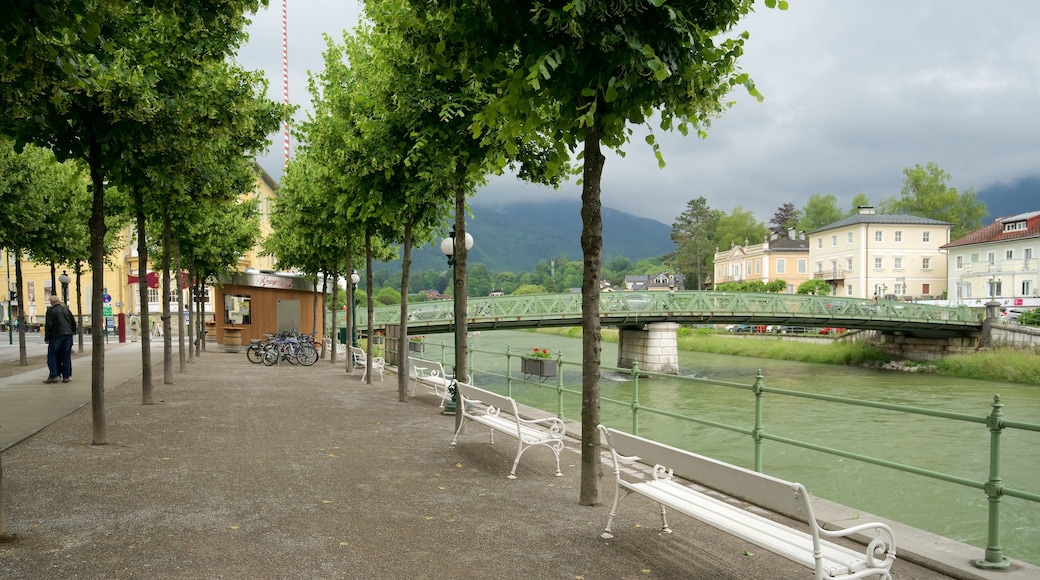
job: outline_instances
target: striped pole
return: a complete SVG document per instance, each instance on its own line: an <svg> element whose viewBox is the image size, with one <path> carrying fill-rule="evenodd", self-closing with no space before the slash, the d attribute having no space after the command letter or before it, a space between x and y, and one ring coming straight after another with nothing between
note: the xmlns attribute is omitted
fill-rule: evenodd
<svg viewBox="0 0 1040 580"><path fill-rule="evenodd" d="M288 62L287 39L287 0L282 0L282 41L283 63L283 102L287 107L289 104L289 75ZM284 154L286 166L288 164L290 155L290 131L289 122L287 118L284 125Z"/></svg>

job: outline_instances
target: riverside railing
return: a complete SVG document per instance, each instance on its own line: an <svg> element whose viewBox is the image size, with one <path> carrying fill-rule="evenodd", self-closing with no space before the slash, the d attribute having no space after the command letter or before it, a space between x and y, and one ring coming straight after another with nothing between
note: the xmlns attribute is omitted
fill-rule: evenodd
<svg viewBox="0 0 1040 580"><path fill-rule="evenodd" d="M762 473L765 442L770 441L852 460L982 491L987 499L987 539L984 557L974 562L981 569L1008 569L1011 561L1004 556L1001 540L1000 509L1003 498L1010 497L1040 504L1040 493L1009 487L1004 483L1001 470L1001 437L1008 429L1040 433L1040 424L1008 420L1004 415L1004 405L999 395L995 395L988 414L982 416L815 393L767 387L760 370L752 384L730 382L713 379L668 375L640 370L637 363L630 369L601 365L601 370L630 375L633 387L630 400L600 397L601 403L630 408L631 414L631 432L639 435L641 416L648 414L719 429L748 436L753 443L753 468ZM763 417L768 395L820 401L853 407L879 409L892 412L985 426L989 432L988 471L986 479L973 479L896 462L872 456L773 434L767 431ZM645 405L640 402L639 381L646 378L679 381L683 383L744 391L751 394L754 414L753 426L740 426ZM516 375L520 367L515 359L522 359L526 353L516 353L507 348L506 352L470 349L469 356L471 381L477 382L476 375L504 380L506 394L512 397L514 384L528 385L555 391L555 414L566 421L564 399L568 397L582 397L581 387L574 388L564 383L564 367L575 367L580 372L581 363L564 360L560 354L551 360L556 364L555 380L548 384L542 376L537 379ZM472 364L474 353L505 357L505 370L475 369ZM425 343L432 348L439 348L441 363L449 366L455 358L446 356L454 347L441 343Z"/></svg>

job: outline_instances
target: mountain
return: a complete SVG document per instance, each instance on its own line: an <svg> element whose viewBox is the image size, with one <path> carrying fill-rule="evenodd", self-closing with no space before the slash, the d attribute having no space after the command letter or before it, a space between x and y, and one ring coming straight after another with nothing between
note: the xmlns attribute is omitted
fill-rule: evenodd
<svg viewBox="0 0 1040 580"><path fill-rule="evenodd" d="M985 202L988 215L983 221L984 225L990 223L995 219L1032 211L1040 210L1040 176L1033 176L1013 181L1007 184L998 184L989 186L977 192L977 198Z"/></svg>
<svg viewBox="0 0 1040 580"><path fill-rule="evenodd" d="M572 260L581 260L580 234L581 230L580 201L574 200L520 203L500 206L471 206L473 218L467 218L467 231L474 237L474 245L468 256L470 264L482 263L493 272L508 271L518 273L533 270L538 262L563 254ZM634 262L645 258L658 257L675 250L670 238L671 227L660 222L604 207L603 212L604 261L617 257L626 257ZM412 249L412 272L447 269L446 257L439 251L439 243L450 229L452 223L446 222L442 231L430 246ZM400 271L399 260L379 264L373 268Z"/></svg>

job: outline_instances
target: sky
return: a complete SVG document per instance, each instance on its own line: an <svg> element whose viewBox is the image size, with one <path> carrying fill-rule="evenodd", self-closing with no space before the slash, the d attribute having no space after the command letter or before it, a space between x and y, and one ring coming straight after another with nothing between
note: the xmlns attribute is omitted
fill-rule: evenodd
<svg viewBox="0 0 1040 580"><path fill-rule="evenodd" d="M1040 1L1008 0L986 3L962 0L873 0L869 2L841 2L830 0L791 0L787 11L771 10L756 0L755 11L734 29L750 32L740 64L766 98L759 104L742 89L730 94L735 104L709 126L706 139L655 130L667 166L661 170L643 138L648 130L639 126L623 157L609 153L603 175L602 205L670 225L690 201L703 196L710 207L729 213L739 206L766 224L784 202L801 208L813 194L834 194L841 209L850 208L854 194L865 193L873 204L901 194L905 169L934 162L951 176L947 185L963 192L1040 176L1040 33ZM287 0L290 101L303 109L296 117L303 120L310 107L307 78L323 69L324 33L341 42L343 33L355 29L361 10L357 0ZM270 0L270 8L253 16L249 43L239 52L238 61L246 69L267 71L271 98L282 100L282 0ZM580 187L573 181L557 190L524 183L508 175L493 178L471 198L471 206L557 198L580 199ZM283 136L274 134L271 149L258 162L278 180L284 161ZM1023 212L1040 208L1040 191L1035 198L1021 200Z"/></svg>

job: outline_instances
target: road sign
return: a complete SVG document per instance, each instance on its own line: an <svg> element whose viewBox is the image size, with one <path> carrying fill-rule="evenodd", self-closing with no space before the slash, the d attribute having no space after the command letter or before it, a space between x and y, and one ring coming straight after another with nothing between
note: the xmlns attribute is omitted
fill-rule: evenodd
<svg viewBox="0 0 1040 580"><path fill-rule="evenodd" d="M108 316L113 316L113 308L110 306L104 306L103 309L103 316L109 317Z"/></svg>
<svg viewBox="0 0 1040 580"><path fill-rule="evenodd" d="M103 294L103 302L106 304L110 303L112 299L111 295L106 293L107 294Z"/></svg>

